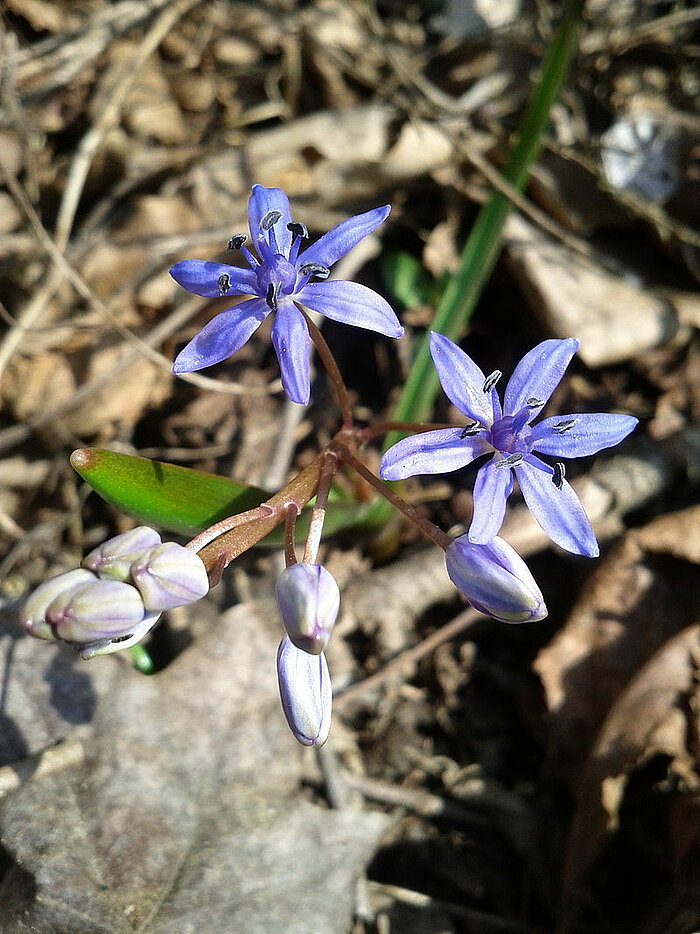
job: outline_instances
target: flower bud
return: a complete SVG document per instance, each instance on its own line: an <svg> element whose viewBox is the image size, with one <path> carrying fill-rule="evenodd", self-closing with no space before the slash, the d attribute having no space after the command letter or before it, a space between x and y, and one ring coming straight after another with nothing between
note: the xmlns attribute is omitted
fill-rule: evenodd
<svg viewBox="0 0 700 934"><path fill-rule="evenodd" d="M325 743L329 732L331 720L332 696L330 677L324 653L313 655L298 649L286 635L280 644L277 655L277 668L279 689L282 707L289 726L296 739L303 745L319 747Z"/></svg>
<svg viewBox="0 0 700 934"><path fill-rule="evenodd" d="M82 586L60 594L46 608L46 621L52 625L58 639L79 645L131 636L135 627L141 624L146 613L139 592L132 585L117 581L94 579Z"/></svg>
<svg viewBox="0 0 700 934"><path fill-rule="evenodd" d="M161 537L156 531L148 527L138 527L108 540L88 554L82 561L82 566L92 571L102 578L111 579L129 583L132 564L146 552L161 543Z"/></svg>
<svg viewBox="0 0 700 934"><path fill-rule="evenodd" d="M173 542L166 542L143 553L131 567L131 578L141 594L144 605L149 612L161 611L195 602L207 594L209 590L209 583L206 570L201 558L192 550Z"/></svg>
<svg viewBox="0 0 700 934"><path fill-rule="evenodd" d="M466 534L452 542L446 552L446 563L448 575L455 585L478 611L507 623L531 622L547 617L547 609L538 586L524 561L508 543L497 537L487 544L477 544L470 542Z"/></svg>
<svg viewBox="0 0 700 934"><path fill-rule="evenodd" d="M29 595L20 610L19 617L19 623L26 632L33 636L50 641L56 641L58 637L53 626L46 620L46 613L50 604L58 598L66 597L90 583L94 583L97 579L91 571L82 568L69 571L56 576L43 583Z"/></svg>
<svg viewBox="0 0 700 934"><path fill-rule="evenodd" d="M295 646L307 653L318 655L324 650L328 642L339 611L340 595L338 586L330 572L321 565L306 563L297 563L286 568L277 579L275 587L276 599L286 632Z"/></svg>

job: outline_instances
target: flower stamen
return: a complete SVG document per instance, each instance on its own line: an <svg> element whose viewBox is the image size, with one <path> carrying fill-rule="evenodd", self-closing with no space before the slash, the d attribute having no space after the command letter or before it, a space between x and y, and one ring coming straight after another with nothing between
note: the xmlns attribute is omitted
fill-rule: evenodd
<svg viewBox="0 0 700 934"><path fill-rule="evenodd" d="M478 421L474 421L463 428L460 434L460 439L464 439L468 437L476 436L478 434L482 427Z"/></svg>
<svg viewBox="0 0 700 934"><path fill-rule="evenodd" d="M519 465L523 460L524 454L520 452L514 452L496 463L495 466L498 468L511 468Z"/></svg>
<svg viewBox="0 0 700 934"><path fill-rule="evenodd" d="M579 420L575 418L562 421L553 425L553 430L559 434L563 434L568 431L572 428L577 424Z"/></svg>
<svg viewBox="0 0 700 934"><path fill-rule="evenodd" d="M563 486L565 474L565 464L562 462L556 462L553 467L552 481L557 489L562 490Z"/></svg>
<svg viewBox="0 0 700 934"><path fill-rule="evenodd" d="M222 297L228 292L231 287L231 284L229 275L223 272L218 278L217 283L220 297Z"/></svg>
<svg viewBox="0 0 700 934"><path fill-rule="evenodd" d="M502 376L502 372L499 370L494 370L490 375L486 377L482 387L482 392L485 394L491 391L497 383Z"/></svg>

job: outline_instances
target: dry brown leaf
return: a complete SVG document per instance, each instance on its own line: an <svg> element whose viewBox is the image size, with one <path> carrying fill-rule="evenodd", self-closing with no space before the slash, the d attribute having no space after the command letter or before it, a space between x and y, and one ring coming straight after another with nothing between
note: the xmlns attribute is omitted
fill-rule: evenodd
<svg viewBox="0 0 700 934"><path fill-rule="evenodd" d="M594 742L603 721L622 690L655 653L680 631L696 623L700 615L700 595L697 566L700 562L700 507L694 507L681 512L661 517L640 530L629 532L601 564L584 589L565 626L536 659L535 668L542 679L549 716L550 759L556 769L575 783L583 762Z"/></svg>
<svg viewBox="0 0 700 934"><path fill-rule="evenodd" d="M620 825L620 810L631 773L656 756L668 758L667 773L675 777L679 784L677 794L686 800L684 811L686 825L674 848L677 862L682 860L700 828L700 776L694 738L697 733L691 710L698 705L698 663L700 659L700 625L692 625L669 639L632 680L614 704L600 732L580 779L576 810L569 838L565 875L565 893L571 895L610 835Z"/></svg>
<svg viewBox="0 0 700 934"><path fill-rule="evenodd" d="M142 929L161 934L240 932L248 934L333 934L347 928L352 912L355 879L366 863L386 822L380 815L318 808L297 795L304 753L289 734L279 708L274 670L279 624L270 605L237 606L159 675L144 677L131 670L124 657L111 656L80 664L69 650L21 637L16 647L16 664L9 667L6 718L16 733L15 749L24 754L70 735L63 769L38 769L0 805L0 831L5 848L17 862L5 870L0 907L0 927L5 933L62 934L103 930L120 934ZM4 628L0 635L5 652L19 633ZM84 756L74 755L75 739L83 745Z"/></svg>

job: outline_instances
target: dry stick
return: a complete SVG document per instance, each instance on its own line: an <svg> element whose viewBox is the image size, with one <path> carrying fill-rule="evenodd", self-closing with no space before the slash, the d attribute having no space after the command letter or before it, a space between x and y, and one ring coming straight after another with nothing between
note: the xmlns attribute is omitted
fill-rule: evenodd
<svg viewBox="0 0 700 934"><path fill-rule="evenodd" d="M83 138L72 164L59 209L56 231L56 247L61 254L65 251L80 197L89 169L98 148L108 130L117 123L121 108L143 64L182 15L203 0L178 0L163 11L144 38L138 49L124 67L122 74L96 123ZM42 289L22 311L18 319L18 327L10 329L0 347L0 375L19 346L27 328L35 326L62 281L63 273L54 259L50 274ZM4 170L3 175L11 174Z"/></svg>
<svg viewBox="0 0 700 934"><path fill-rule="evenodd" d="M26 215L37 239L54 261L58 270L69 280L79 294L121 335L144 356L170 373L171 361L151 346L155 341L142 339L121 323L112 310L96 297L86 282L70 264L58 248L45 228L18 181L8 172L0 159L0 171L8 187ZM233 382L223 382L194 373L178 375L180 379L200 387L230 394L265 395L279 391L279 381L275 380L263 389L257 389ZM13 325L25 331L29 329L18 319L14 320ZM187 317L191 317L202 306L198 305Z"/></svg>
<svg viewBox="0 0 700 934"><path fill-rule="evenodd" d="M402 674L406 668L415 666L420 659L430 654L440 645L451 640L485 618L473 608L467 608L452 620L414 646L400 653L375 673L339 692L333 699L335 709L341 709L364 692L375 688L397 675Z"/></svg>

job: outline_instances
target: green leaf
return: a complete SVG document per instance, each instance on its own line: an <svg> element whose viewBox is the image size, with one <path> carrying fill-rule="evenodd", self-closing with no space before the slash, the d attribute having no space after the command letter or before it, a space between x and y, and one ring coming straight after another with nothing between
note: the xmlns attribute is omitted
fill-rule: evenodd
<svg viewBox="0 0 700 934"><path fill-rule="evenodd" d="M192 536L219 520L255 507L269 498L270 494L258 488L241 484L226 478L166 463L100 449L85 448L75 451L71 458L72 467L102 498L120 510L141 521L167 531ZM372 503L356 504L341 490L331 488L324 527L324 536L344 531L372 531L376 525L372 520ZM311 509L307 507L297 519L295 539L301 544L308 531ZM281 526L269 534L260 544L275 547L283 543L283 530Z"/></svg>
<svg viewBox="0 0 700 934"><path fill-rule="evenodd" d="M415 308L431 302L434 290L429 276L418 261L409 254L402 252L394 252L384 255L381 265L383 277L387 287L395 299L407 308Z"/></svg>
<svg viewBox="0 0 700 934"><path fill-rule="evenodd" d="M76 471L102 498L122 511L141 521L165 530L187 535L194 535L218 520L252 508L269 498L269 494L258 488L244 485L223 477L136 456L100 449L85 448L75 451L71 457L71 464Z"/></svg>

